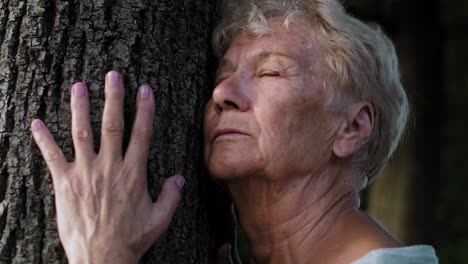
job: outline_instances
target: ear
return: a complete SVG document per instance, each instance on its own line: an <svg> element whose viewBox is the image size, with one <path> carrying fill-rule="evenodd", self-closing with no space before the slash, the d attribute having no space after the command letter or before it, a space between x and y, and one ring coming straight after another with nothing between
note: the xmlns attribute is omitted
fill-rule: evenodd
<svg viewBox="0 0 468 264"><path fill-rule="evenodd" d="M368 140L372 133L374 121L374 109L371 104L364 102L360 102L352 105L345 114L346 119L339 129L333 145L333 151L336 156L341 158L345 158L350 156L357 152Z"/></svg>

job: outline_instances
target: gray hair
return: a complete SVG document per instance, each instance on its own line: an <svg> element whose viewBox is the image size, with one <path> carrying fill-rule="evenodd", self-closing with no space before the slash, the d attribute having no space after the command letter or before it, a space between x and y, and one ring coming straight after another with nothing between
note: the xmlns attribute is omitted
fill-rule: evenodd
<svg viewBox="0 0 468 264"><path fill-rule="evenodd" d="M223 9L222 19L213 34L213 50L218 58L222 57L238 33L245 31L259 37L270 32L267 19L276 18L282 19L283 28L287 28L290 23L300 20L305 22L314 34L310 34L310 43L319 43L325 51L322 58L329 69L328 74L325 78L325 86L332 88L333 95L327 106L334 111L343 111L349 102L359 100L371 103L375 111L374 128L370 137L364 147L352 156L351 160L353 167L360 176L361 189L380 172L389 160L396 148L405 128L409 113L409 103L405 92L401 83L398 62L395 49L392 43L378 27L366 24L347 14L342 5L336 0L226 0Z"/></svg>

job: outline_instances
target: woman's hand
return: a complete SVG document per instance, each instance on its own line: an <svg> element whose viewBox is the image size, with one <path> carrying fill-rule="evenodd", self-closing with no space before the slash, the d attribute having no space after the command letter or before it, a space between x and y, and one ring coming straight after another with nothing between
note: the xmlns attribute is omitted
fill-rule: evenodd
<svg viewBox="0 0 468 264"><path fill-rule="evenodd" d="M86 86L82 83L73 84L71 95L72 123L72 133L76 157L74 162L68 163L63 153L54 140L52 135L40 120L34 120L32 124L33 136L42 153L52 175L57 213L57 219L59 235L70 263L137 263L144 253L167 228L180 200L180 191L184 183L183 176L173 176L166 180L156 203L153 203L147 190L147 162L153 126L154 98L151 88L145 85L139 88L137 103L137 111L129 145L125 157L122 157L122 141L124 126L123 108L124 96L123 80L119 73L112 71L107 74L105 84L105 104L102 122L101 145L99 153L95 153L89 113L89 100Z"/></svg>

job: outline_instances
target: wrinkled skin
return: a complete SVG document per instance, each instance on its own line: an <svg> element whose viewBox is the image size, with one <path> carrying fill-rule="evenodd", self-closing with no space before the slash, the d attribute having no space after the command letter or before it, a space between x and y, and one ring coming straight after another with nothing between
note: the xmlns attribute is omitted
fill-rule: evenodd
<svg viewBox="0 0 468 264"><path fill-rule="evenodd" d="M215 178L227 180L261 174L267 179L271 180L294 175L302 175L324 164L331 155L329 142L338 128L339 119L324 107L330 92L323 88L320 50L307 48L306 39L295 32L304 29L290 27L288 31L279 31L273 36L258 38L250 36L246 33L240 33L227 51L217 74L217 83L211 99L206 106L204 126L205 136L205 160L211 174ZM233 133L222 133L227 129L234 129Z"/></svg>

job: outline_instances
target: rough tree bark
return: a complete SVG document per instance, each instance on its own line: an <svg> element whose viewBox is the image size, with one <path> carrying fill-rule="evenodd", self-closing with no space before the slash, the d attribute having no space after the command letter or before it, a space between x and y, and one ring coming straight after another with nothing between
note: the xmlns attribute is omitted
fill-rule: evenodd
<svg viewBox="0 0 468 264"><path fill-rule="evenodd" d="M214 23L215 0L80 0L0 0L0 7L0 258L0 263L61 263L66 262L56 231L54 199L49 173L32 139L29 126L34 117L45 121L70 161L74 157L70 131L69 95L72 82L81 81L88 83L92 107L92 124L96 137L95 147L99 147L99 132L103 103L103 79L106 72L114 68L123 73L126 86L126 103L125 112L127 141L132 122L137 86L145 82L151 84L155 92L156 108L153 139L149 164L149 189L154 199L165 177L178 173L187 177L182 202L167 234L151 249L142 262L151 263L210 263L220 243L231 238L223 225L227 222L225 207L226 199L207 178L202 162L202 122L204 105L209 97L211 63L209 53L209 35Z"/></svg>

